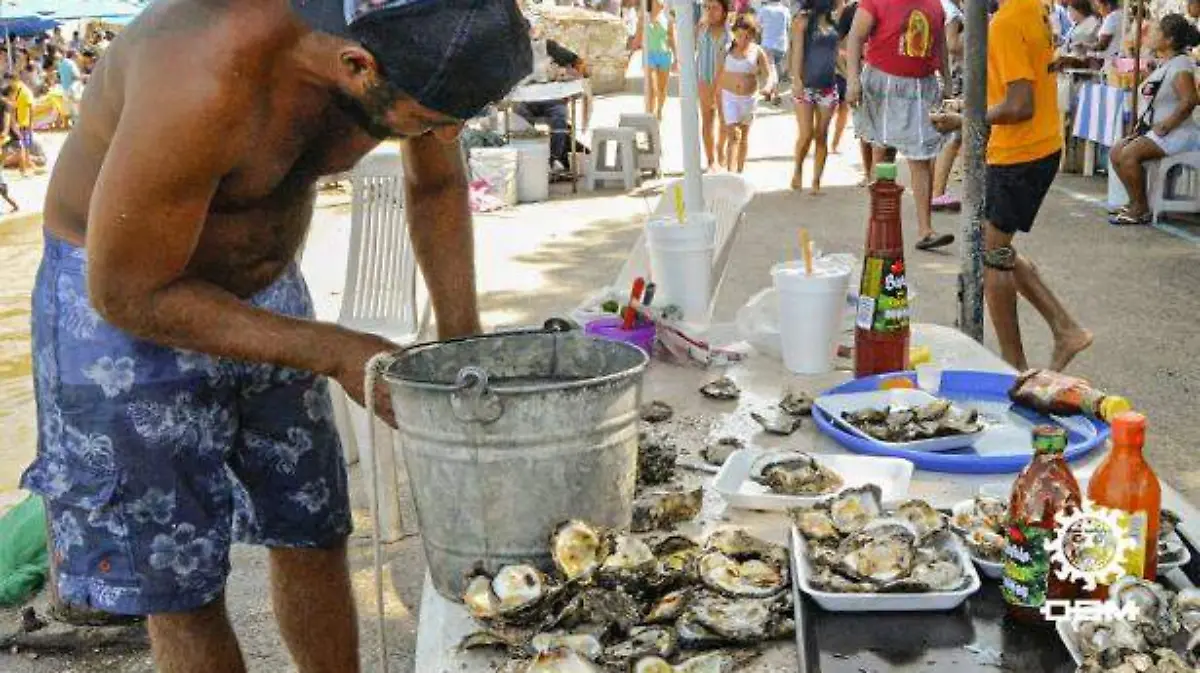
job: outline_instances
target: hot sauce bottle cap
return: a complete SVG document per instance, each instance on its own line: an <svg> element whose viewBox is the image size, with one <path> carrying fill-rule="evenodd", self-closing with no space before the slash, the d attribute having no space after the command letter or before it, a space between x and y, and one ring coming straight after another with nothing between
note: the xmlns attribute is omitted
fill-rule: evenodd
<svg viewBox="0 0 1200 673"><path fill-rule="evenodd" d="M1142 446L1144 443L1147 421L1144 415L1130 410L1117 415L1113 420L1111 426L1112 440L1114 444L1125 446Z"/></svg>
<svg viewBox="0 0 1200 673"><path fill-rule="evenodd" d="M1067 432L1059 426L1044 425L1033 428L1033 447L1036 454L1051 454L1064 452L1068 442Z"/></svg>
<svg viewBox="0 0 1200 673"><path fill-rule="evenodd" d="M875 166L875 175L876 179L895 181L898 175L897 166L892 163L880 163Z"/></svg>
<svg viewBox="0 0 1200 673"><path fill-rule="evenodd" d="M1132 410L1132 406L1129 400L1123 397L1114 395L1106 397L1101 401L1099 411L1100 417L1111 423L1119 416Z"/></svg>

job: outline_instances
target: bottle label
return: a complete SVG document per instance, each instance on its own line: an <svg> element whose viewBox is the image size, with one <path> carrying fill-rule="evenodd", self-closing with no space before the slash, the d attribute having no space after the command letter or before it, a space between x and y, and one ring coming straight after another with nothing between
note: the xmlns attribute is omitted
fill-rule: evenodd
<svg viewBox="0 0 1200 673"><path fill-rule="evenodd" d="M1004 576L1001 588L1004 599L1010 605L1039 609L1045 604L1050 568L1050 559L1044 543L1051 538L1051 532L1043 528L1019 523L1011 523L1007 529L1007 541L1003 552L1004 566Z"/></svg>
<svg viewBox="0 0 1200 673"><path fill-rule="evenodd" d="M1133 543L1123 559L1122 566L1127 574L1137 577L1143 577L1147 555L1147 537L1149 518L1146 511L1139 510L1133 513L1123 513L1121 522L1122 526L1122 534Z"/></svg>
<svg viewBox="0 0 1200 673"><path fill-rule="evenodd" d="M902 331L909 327L910 315L908 300L905 261L901 258L889 258L869 256L865 261L860 290L860 296L856 324L859 328L879 332L890 333Z"/></svg>

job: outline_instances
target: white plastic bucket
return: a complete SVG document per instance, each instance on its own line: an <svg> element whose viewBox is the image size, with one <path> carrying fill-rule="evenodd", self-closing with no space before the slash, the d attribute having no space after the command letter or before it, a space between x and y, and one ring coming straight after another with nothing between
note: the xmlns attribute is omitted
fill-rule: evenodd
<svg viewBox="0 0 1200 673"><path fill-rule="evenodd" d="M485 179L491 185L487 192L509 206L517 204L517 182L518 152L510 148L473 148L470 153L470 171L473 179Z"/></svg>
<svg viewBox="0 0 1200 673"><path fill-rule="evenodd" d="M509 146L518 152L517 185L517 198L520 203L529 203L546 201L549 196L549 174L550 146L548 137L514 139Z"/></svg>
<svg viewBox="0 0 1200 673"><path fill-rule="evenodd" d="M716 225L715 217L705 212L687 215L686 223L681 225L676 218L651 219L647 224L646 237L652 275L651 279L657 286L654 302L656 306L677 305L682 310L684 321L703 322L707 320L712 288L712 266Z"/></svg>
<svg viewBox="0 0 1200 673"><path fill-rule="evenodd" d="M792 262L776 265L771 272L778 298L781 347L784 365L789 371L799 374L820 374L832 371L846 300L850 270L846 265L818 260L811 276L806 274L803 262Z"/></svg>

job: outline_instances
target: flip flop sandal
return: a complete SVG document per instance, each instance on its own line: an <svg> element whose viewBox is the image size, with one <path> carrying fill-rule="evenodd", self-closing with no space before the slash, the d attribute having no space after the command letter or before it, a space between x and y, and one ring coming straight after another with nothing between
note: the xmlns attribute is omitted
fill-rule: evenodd
<svg viewBox="0 0 1200 673"><path fill-rule="evenodd" d="M1117 214L1109 219L1110 224L1116 226L1140 226L1149 225L1152 220L1152 214L1148 213L1139 216L1131 215L1127 211Z"/></svg>
<svg viewBox="0 0 1200 673"><path fill-rule="evenodd" d="M948 195L944 195L931 201L931 209L935 212L957 212L961 211L962 203L957 199Z"/></svg>
<svg viewBox="0 0 1200 673"><path fill-rule="evenodd" d="M918 241L914 246L919 250L930 250L946 246L954 242L955 236L951 234L931 234Z"/></svg>

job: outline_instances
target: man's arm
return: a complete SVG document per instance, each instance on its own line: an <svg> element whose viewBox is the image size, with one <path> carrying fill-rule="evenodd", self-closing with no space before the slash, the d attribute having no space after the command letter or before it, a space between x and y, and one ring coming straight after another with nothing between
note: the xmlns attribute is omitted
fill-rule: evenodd
<svg viewBox="0 0 1200 673"><path fill-rule="evenodd" d="M478 334L482 331L476 298L473 228L468 199L468 185L457 142L445 142L430 134L406 140L404 150L407 211L410 235L437 319L439 337L444 339Z"/></svg>
<svg viewBox="0 0 1200 673"><path fill-rule="evenodd" d="M88 284L92 304L109 323L133 335L158 344L242 360L269 363L335 377L358 402L362 400L363 365L375 353L395 348L383 339L347 331L335 325L286 317L253 307L224 288L189 273L189 265L201 237L216 188L254 138L244 121L252 95L208 73L198 72L186 87L169 87L166 78L131 71L122 114L98 177L89 209L87 238ZM154 68L154 64L139 64L134 68Z"/></svg>
<svg viewBox="0 0 1200 673"><path fill-rule="evenodd" d="M1034 115L1035 111L1033 91L1033 85L1031 80L1023 80L1010 81L1006 86L1004 99L987 110L986 119L989 124L994 125L1018 124L1030 120Z"/></svg>
<svg viewBox="0 0 1200 673"><path fill-rule="evenodd" d="M856 11L847 42L847 69L846 73L848 85L847 94L847 102L851 105L857 105L861 97L861 84L860 79L863 48L874 27L875 21L874 17L861 3Z"/></svg>

